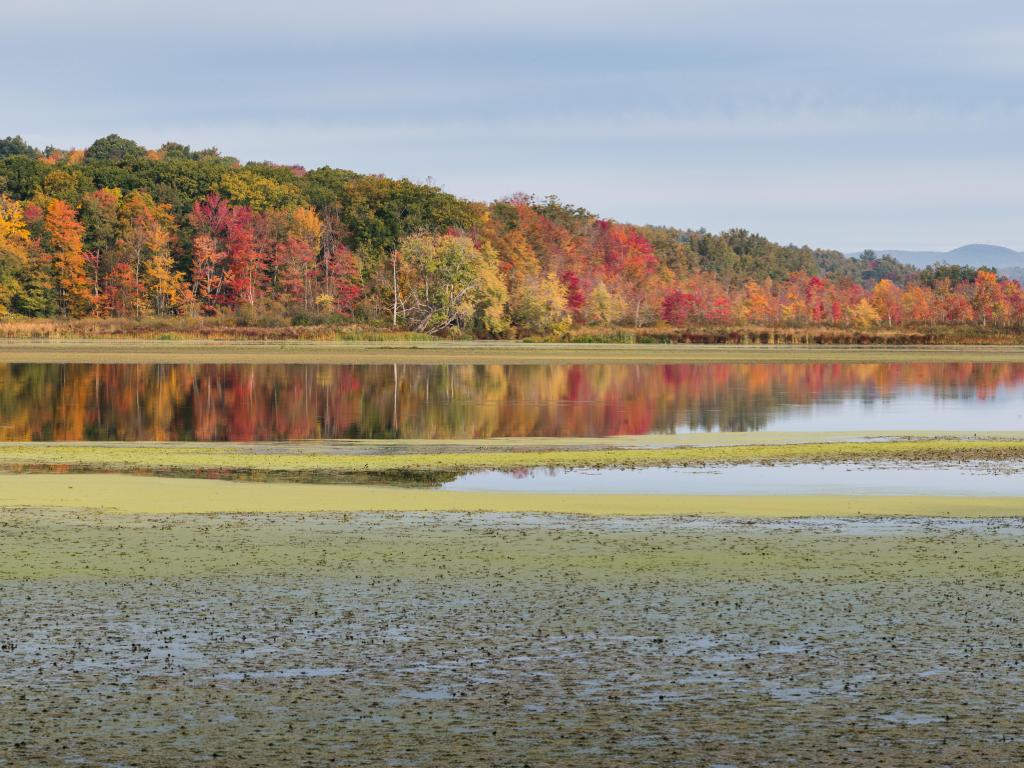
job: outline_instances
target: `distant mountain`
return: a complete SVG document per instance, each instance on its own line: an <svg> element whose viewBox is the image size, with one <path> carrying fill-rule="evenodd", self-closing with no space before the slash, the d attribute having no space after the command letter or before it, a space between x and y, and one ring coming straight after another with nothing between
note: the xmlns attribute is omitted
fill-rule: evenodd
<svg viewBox="0 0 1024 768"><path fill-rule="evenodd" d="M985 244L970 244L948 251L917 251L886 249L874 249L879 256L888 255L897 260L921 268L940 262L976 267L994 267L1001 272L1005 270L1024 270L1024 253L1001 246ZM855 256L860 254L849 254Z"/></svg>
<svg viewBox="0 0 1024 768"><path fill-rule="evenodd" d="M1000 275L1007 278L1015 280L1024 284L1024 267L1002 267L997 270Z"/></svg>

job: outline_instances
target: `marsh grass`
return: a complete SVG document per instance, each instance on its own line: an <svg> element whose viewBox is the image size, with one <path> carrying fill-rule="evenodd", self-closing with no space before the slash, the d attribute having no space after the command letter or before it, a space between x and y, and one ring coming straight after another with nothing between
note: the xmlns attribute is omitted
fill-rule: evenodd
<svg viewBox="0 0 1024 768"><path fill-rule="evenodd" d="M305 315L290 317L281 314L245 310L216 316L172 316L137 318L95 318L67 319L8 317L0 319L0 339L113 339L311 341L405 341L438 340L435 336L355 322L344 318ZM528 336L523 341L546 343L627 344L801 345L905 346L910 345L1008 345L1024 343L1024 329L983 327L966 325L861 329L834 327L695 326L686 328L663 326L639 328L581 326L559 336Z"/></svg>
<svg viewBox="0 0 1024 768"><path fill-rule="evenodd" d="M211 317L88 318L67 320L14 318L0 320L0 339L17 340L57 340L80 339L182 341L384 341L409 341L436 340L434 336L404 331L396 331L349 323L291 323L286 317L241 314Z"/></svg>
<svg viewBox="0 0 1024 768"><path fill-rule="evenodd" d="M352 364L371 363L400 364L499 364L503 365L644 363L657 364L690 363L942 363L947 362L996 363L1024 363L1024 346L996 345L915 345L712 344L656 343L534 343L518 341L449 341L413 335L396 335L380 332L340 332L327 338L289 333L277 338L255 336L193 337L165 330L137 336L89 337L80 334L27 337L4 337L0 322L0 362L81 363L203 363L212 362L264 364L287 363Z"/></svg>
<svg viewBox="0 0 1024 768"><path fill-rule="evenodd" d="M469 471L550 468L588 468L695 467L729 464L793 464L851 462L876 460L913 462L1018 461L1024 458L1024 440L1017 438L921 438L850 442L803 442L737 445L709 445L637 449L624 447L544 450L543 442L528 450L493 450L392 453L340 453L310 445L303 451L275 450L272 443L260 449L228 444L150 443L129 444L45 443L0 444L0 466L53 466L110 471L223 471L272 473L279 476L289 473L316 473L341 479L367 477L383 482L434 481Z"/></svg>

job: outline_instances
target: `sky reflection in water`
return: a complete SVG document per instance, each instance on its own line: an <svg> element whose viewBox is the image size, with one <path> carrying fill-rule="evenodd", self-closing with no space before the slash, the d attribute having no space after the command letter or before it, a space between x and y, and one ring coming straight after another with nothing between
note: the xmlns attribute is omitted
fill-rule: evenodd
<svg viewBox="0 0 1024 768"><path fill-rule="evenodd" d="M445 490L468 491L521 491L551 493L740 495L911 495L1024 497L1024 464L1002 464L996 472L993 464L980 463L965 465L910 466L906 465L800 464L775 466L745 465L714 468L651 468L583 470L542 469L519 472L486 471L467 474L442 486Z"/></svg>

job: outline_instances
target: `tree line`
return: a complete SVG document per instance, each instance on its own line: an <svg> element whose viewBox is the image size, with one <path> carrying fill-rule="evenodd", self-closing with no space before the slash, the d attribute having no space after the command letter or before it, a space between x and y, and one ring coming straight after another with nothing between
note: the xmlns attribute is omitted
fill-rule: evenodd
<svg viewBox="0 0 1024 768"><path fill-rule="evenodd" d="M0 315L67 318L231 315L243 323L360 323L432 334L503 338L564 335L572 327L724 325L878 327L973 324L1017 327L1024 324L1024 295L1018 282L1000 278L992 271L942 264L922 271L868 251L854 259L835 251L777 244L739 228L722 233L620 224L556 199L518 195L487 204L461 199L431 185L325 167L313 170L264 162L243 164L212 149L197 150L171 142L154 151L112 134L82 150L36 149L17 136L0 140Z"/></svg>

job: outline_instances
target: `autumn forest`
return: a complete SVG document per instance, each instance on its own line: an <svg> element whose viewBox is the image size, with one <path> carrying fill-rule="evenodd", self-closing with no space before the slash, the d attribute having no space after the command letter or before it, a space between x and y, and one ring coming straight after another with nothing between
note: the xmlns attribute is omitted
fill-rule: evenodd
<svg viewBox="0 0 1024 768"><path fill-rule="evenodd" d="M947 328L1018 329L1024 326L1024 289L990 270L944 265L919 270L867 251L855 259L834 251L776 244L744 230L710 232L616 223L556 199L517 195L490 203L466 201L431 185L325 167L313 170L264 162L243 164L212 149L196 151L174 142L153 150L112 134L83 150L35 149L17 136L0 140L0 318L221 318L242 326L323 326L375 328L459 338L569 338L585 329L822 328L869 330Z"/></svg>

